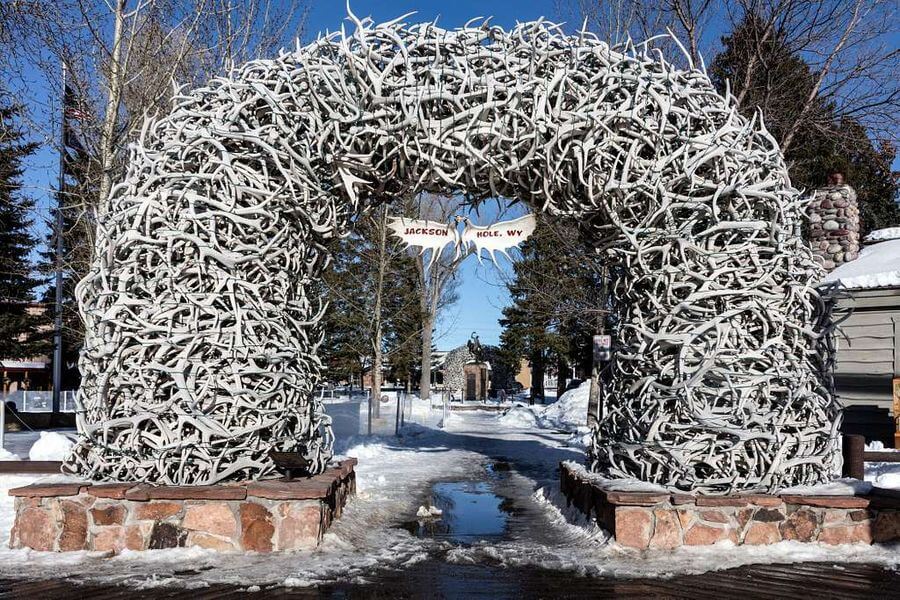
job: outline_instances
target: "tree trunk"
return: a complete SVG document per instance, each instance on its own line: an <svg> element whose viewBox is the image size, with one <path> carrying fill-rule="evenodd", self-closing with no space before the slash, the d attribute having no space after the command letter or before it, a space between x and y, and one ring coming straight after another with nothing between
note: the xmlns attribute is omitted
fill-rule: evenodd
<svg viewBox="0 0 900 600"><path fill-rule="evenodd" d="M544 386L544 380L545 370L544 357L542 352L538 351L532 355L531 363L532 375L532 384L530 398L530 404L535 404L538 397L543 405L545 397Z"/></svg>
<svg viewBox="0 0 900 600"><path fill-rule="evenodd" d="M114 136L118 118L118 114L124 83L121 61L126 0L117 0L114 15L113 45L110 59L108 85L108 93L100 140L99 158L101 163L101 172L98 201L100 206L100 213L104 212L106 204L112 185L112 170L114 159Z"/></svg>
<svg viewBox="0 0 900 600"><path fill-rule="evenodd" d="M372 397L374 418L380 418L380 402L382 382L382 355L381 350L377 351L373 360L372 373Z"/></svg>
<svg viewBox="0 0 900 600"><path fill-rule="evenodd" d="M381 215L377 223L377 232L379 241L378 252L378 270L376 279L375 300L373 319L374 330L371 342L373 349L372 380L372 395L375 417L380 416L380 402L382 382L383 351L382 344L383 325L382 320L382 301L386 264L386 213L386 207L383 207Z"/></svg>
<svg viewBox="0 0 900 600"><path fill-rule="evenodd" d="M423 321L422 336L420 388L419 393L421 399L426 400L430 400L431 391L432 357L433 322L433 315L423 311Z"/></svg>
<svg viewBox="0 0 900 600"><path fill-rule="evenodd" d="M568 367L566 359L562 354L557 354L557 400L562 396L566 388Z"/></svg>
<svg viewBox="0 0 900 600"><path fill-rule="evenodd" d="M600 402L600 392L599 365L595 365L592 369L590 383L588 408L586 420L587 426L592 428L598 423L602 416Z"/></svg>

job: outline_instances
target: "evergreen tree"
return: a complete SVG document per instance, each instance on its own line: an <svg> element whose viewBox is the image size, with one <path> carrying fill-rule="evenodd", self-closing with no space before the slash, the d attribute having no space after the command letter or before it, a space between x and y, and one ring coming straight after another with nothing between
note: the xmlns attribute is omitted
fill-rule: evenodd
<svg viewBox="0 0 900 600"><path fill-rule="evenodd" d="M334 242L331 268L325 274L326 297L329 304L323 328L325 337L321 350L323 361L328 368L330 381L353 380L380 364L391 379L403 381L409 387L416 365L421 327L415 276L415 263L400 241L385 231L384 215L379 210L379 214L359 219L350 235ZM374 393L380 393L380 382L376 382Z"/></svg>
<svg viewBox="0 0 900 600"><path fill-rule="evenodd" d="M331 247L332 262L324 277L324 292L328 305L323 325L325 339L320 350L320 356L327 369L327 379L332 382L347 381L351 383L360 379L371 355L369 343L369 328L371 320L372 298L371 280L366 271L367 265L360 259L366 240L355 232L349 236L335 240Z"/></svg>
<svg viewBox="0 0 900 600"><path fill-rule="evenodd" d="M521 247L521 258L514 263L514 275L507 285L513 304L503 309L501 345L507 364L516 364L522 356L529 361L532 371L532 400L544 398L543 377L550 370L555 370L558 377L558 393L563 389L572 364L586 374L590 364L590 338L601 325L604 303L601 291L602 271L592 249L586 246L574 225L561 224L541 214L535 232Z"/></svg>
<svg viewBox="0 0 900 600"><path fill-rule="evenodd" d="M856 189L861 215L861 234L876 229L900 224L900 209L897 204L898 180L890 170L896 151L890 143L874 144L861 123L850 118L839 119L834 106L817 95L810 111L801 119L798 112L814 89L817 75L802 58L789 48L783 30L766 37L762 32L768 25L750 12L731 34L722 39L723 49L711 63L710 75L715 85L723 94L728 84L733 94L741 98L740 111L749 118L758 110L762 112L767 129L781 143L793 126L797 129L785 156L793 185L808 193L825 184L828 171L835 168L844 171L847 182Z"/></svg>
<svg viewBox="0 0 900 600"><path fill-rule="evenodd" d="M417 275L413 259L405 254L391 270L392 280L387 288L385 312L386 316L386 348L389 358L389 379L401 382L408 392L413 388L413 382L417 385L416 376L420 367L422 338L421 334L423 323L417 289Z"/></svg>
<svg viewBox="0 0 900 600"><path fill-rule="evenodd" d="M32 221L30 214L34 205L33 200L22 192L23 160L36 150L37 144L27 142L19 122L22 112L21 106L11 103L5 95L0 97L0 358L27 358L41 354L43 350L38 329L41 317L32 314L32 305L35 299L34 290L41 282L32 275L32 265L29 255L37 242L30 231Z"/></svg>

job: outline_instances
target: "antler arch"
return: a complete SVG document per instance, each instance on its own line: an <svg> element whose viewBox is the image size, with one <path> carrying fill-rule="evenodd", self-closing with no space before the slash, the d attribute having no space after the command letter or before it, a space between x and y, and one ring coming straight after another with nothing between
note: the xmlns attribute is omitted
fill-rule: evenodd
<svg viewBox="0 0 900 600"><path fill-rule="evenodd" d="M777 147L759 120L740 117L733 99L720 96L702 71L676 69L645 47L612 48L589 33L568 36L550 22L523 23L508 31L486 24L447 31L432 24L374 23L365 19L349 34L335 33L273 59L250 62L228 77L176 98L170 115L147 122L100 221L93 269L77 288L87 333L81 364L83 413L78 417L81 439L65 468L91 478L195 484L272 475L268 451L302 449L320 470L332 455L328 420L312 392L322 373L317 353L323 305L311 292L329 258L324 244L380 199L412 190L517 197L536 209L581 219L603 258L617 271L617 357L604 388L605 411L595 431L592 458L595 471L711 493L818 482L831 476L838 411L828 379L827 307L809 283L819 272L799 233L800 205Z"/></svg>

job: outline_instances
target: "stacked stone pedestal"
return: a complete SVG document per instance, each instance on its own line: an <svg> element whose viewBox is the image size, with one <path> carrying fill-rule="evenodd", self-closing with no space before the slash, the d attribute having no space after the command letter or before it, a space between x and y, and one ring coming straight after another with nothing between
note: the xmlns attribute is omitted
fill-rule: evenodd
<svg viewBox="0 0 900 600"><path fill-rule="evenodd" d="M838 496L749 494L728 496L711 496L658 492L624 492L607 490L579 465L561 464L561 489L571 505L593 518L623 546L640 550L653 549L667 550L682 546L711 545L725 540L740 545L765 545L783 541L818 542L829 544L895 542L900 540L900 494L892 490L875 490L864 496Z"/></svg>
<svg viewBox="0 0 900 600"><path fill-rule="evenodd" d="M273 480L206 486L154 486L130 483L94 484L85 482L32 485L11 490L10 495L15 496L16 517L10 538L10 547L59 552L82 550L113 552L181 547L199 547L221 551L293 551L315 548L334 519L338 518L349 497L355 493L355 459L348 459L310 479Z"/></svg>
<svg viewBox="0 0 900 600"><path fill-rule="evenodd" d="M842 184L822 188L816 191L808 207L810 226L810 244L813 251L821 260L824 267L829 270L857 258L860 249L859 232L859 213L856 194L852 187Z"/></svg>

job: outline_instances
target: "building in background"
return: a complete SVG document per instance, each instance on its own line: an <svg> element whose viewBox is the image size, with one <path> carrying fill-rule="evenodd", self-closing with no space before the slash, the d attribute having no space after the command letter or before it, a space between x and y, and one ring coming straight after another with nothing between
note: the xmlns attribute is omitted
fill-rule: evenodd
<svg viewBox="0 0 900 600"><path fill-rule="evenodd" d="M878 440L889 446L894 445L895 421L899 416L894 407L894 395L900 381L900 226L873 232L866 239L867 245L856 260L840 265L825 278L824 283L838 284L843 292L837 304L835 318L840 320L835 341L836 348L835 381L837 395L845 406L843 433L858 433L866 436L869 441Z"/></svg>
<svg viewBox="0 0 900 600"><path fill-rule="evenodd" d="M52 389L51 357L43 355L22 359L11 359L0 356L0 374L2 374L2 392L4 396L27 390L42 391ZM45 312L46 308L40 304L31 304L27 310L30 315L39 316ZM51 328L47 325L40 328L41 331L50 332Z"/></svg>

